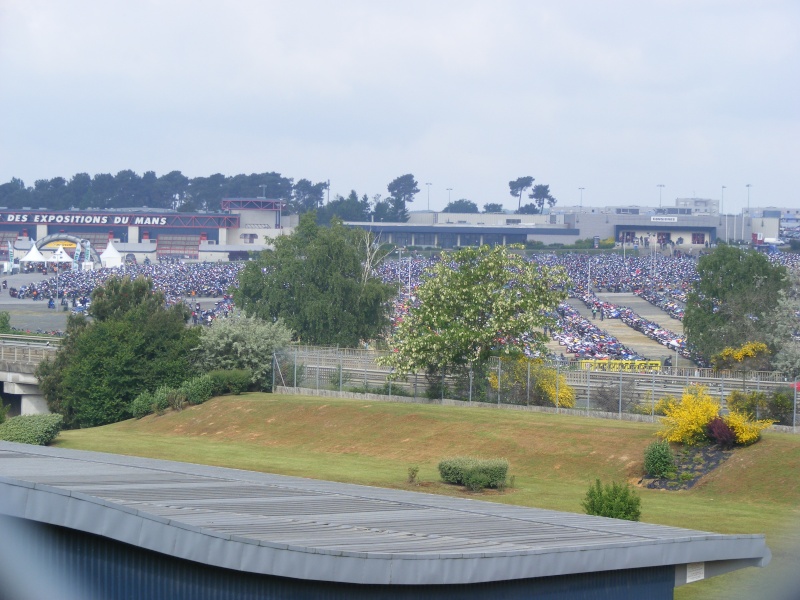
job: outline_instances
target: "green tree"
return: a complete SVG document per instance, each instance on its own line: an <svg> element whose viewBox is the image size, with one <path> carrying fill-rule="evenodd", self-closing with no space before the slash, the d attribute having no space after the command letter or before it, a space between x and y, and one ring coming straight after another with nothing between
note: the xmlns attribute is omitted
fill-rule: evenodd
<svg viewBox="0 0 800 600"><path fill-rule="evenodd" d="M400 222L404 222L408 220L407 205L413 201L416 194L419 193L418 183L412 174L406 174L398 177L388 184L387 188L390 195L390 202L392 206L390 217L392 221Z"/></svg>
<svg viewBox="0 0 800 600"><path fill-rule="evenodd" d="M539 214L543 214L543 208L546 201L549 207L553 207L557 202L550 192L549 185L540 184L535 186L534 186L532 191L529 195L529 198L533 199Z"/></svg>
<svg viewBox="0 0 800 600"><path fill-rule="evenodd" d="M800 270L794 269L788 273L788 286L779 292L777 302L773 311L766 320L767 324L767 342L774 348L774 352L772 364L775 369L786 372L793 377L800 377L800 314L797 309L800 305Z"/></svg>
<svg viewBox="0 0 800 600"><path fill-rule="evenodd" d="M396 285L387 285L372 275L371 269L379 259L375 256L373 241L367 232L348 228L335 219L329 228L316 224L316 213L312 211L301 216L299 225L293 234L276 238L274 250L262 251L257 260L248 263L239 278L239 289L234 291L234 299L247 315L271 321L281 318L300 340L313 344L355 346L362 340L372 339L383 333L388 326L389 299L396 293Z"/></svg>
<svg viewBox="0 0 800 600"><path fill-rule="evenodd" d="M525 177L520 177L515 180L509 181L510 195L518 199L518 211L521 207L521 198L524 191L532 186L534 179L532 176L523 176Z"/></svg>
<svg viewBox="0 0 800 600"><path fill-rule="evenodd" d="M504 209L503 205L499 203L486 203L483 207L483 213L503 213Z"/></svg>
<svg viewBox="0 0 800 600"><path fill-rule="evenodd" d="M460 199L455 201L451 201L443 210L442 212L453 213L466 213L475 214L479 213L478 205L474 202L466 199Z"/></svg>
<svg viewBox="0 0 800 600"><path fill-rule="evenodd" d="M780 291L787 287L786 271L784 267L772 264L763 254L722 244L698 260L697 271L698 275L687 298L684 321L684 328L690 344L700 356L707 358L719 353L726 347L739 347L748 342L766 341L769 326L768 317L777 305Z"/></svg>
<svg viewBox="0 0 800 600"><path fill-rule="evenodd" d="M432 277L425 279L417 292L419 304L402 322L390 341L394 351L382 359L383 363L396 369L399 374L423 369L470 365L483 366L496 348L508 354L522 348L521 335L530 334L534 348L543 351L546 339L540 329L544 326L554 326L553 312L558 303L566 298L567 275L561 268L550 268L533 264L511 250L522 246L480 246L449 253L433 268Z"/></svg>
<svg viewBox="0 0 800 600"><path fill-rule="evenodd" d="M152 289L150 281L111 278L105 286L95 290L90 312L95 318L91 321L82 316L69 316L66 339L55 358L41 362L36 372L43 393L51 410L64 416L66 425L70 427L90 427L114 422L131 417L131 403L142 391L151 391L164 384L176 387L194 373L190 358L190 350L197 345L199 329L185 327L187 313L183 305L166 308L162 292L142 293L142 289Z"/></svg>
<svg viewBox="0 0 800 600"><path fill-rule="evenodd" d="M317 212L317 222L321 225L328 225L332 220L337 218L343 221L368 221L370 213L370 204L368 196L364 195L360 200L355 190L351 190L347 198L337 195L334 200L320 208Z"/></svg>
<svg viewBox="0 0 800 600"><path fill-rule="evenodd" d="M292 192L292 201L291 206L294 211L299 214L320 208L323 204L324 198L324 193L327 188L327 182L320 182L313 184L309 179L301 179L294 184Z"/></svg>
<svg viewBox="0 0 800 600"><path fill-rule="evenodd" d="M200 371L247 369L252 373L252 382L262 389L268 389L272 380L273 353L290 343L292 332L281 321L267 322L255 317L247 317L236 314L228 318L215 320L210 327L203 328L198 349L195 355L195 361Z"/></svg>

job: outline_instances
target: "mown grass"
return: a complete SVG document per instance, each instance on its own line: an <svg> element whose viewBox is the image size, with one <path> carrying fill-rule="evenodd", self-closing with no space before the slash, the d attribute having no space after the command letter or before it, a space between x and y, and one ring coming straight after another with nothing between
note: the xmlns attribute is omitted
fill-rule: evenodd
<svg viewBox="0 0 800 600"><path fill-rule="evenodd" d="M56 446L134 455L445 494L475 496L440 482L436 466L441 458L456 455L508 458L516 482L513 491L483 494L485 500L581 513L580 502L594 479L636 482L641 478L644 448L654 439L657 425L479 408L459 408L259 394L220 398L198 407L99 428L62 432ZM797 474L800 463L800 440L788 435L768 434L757 445L736 451L731 459L689 491L671 492L642 489L642 521L726 533L765 533L774 559L767 569L749 569L677 589L676 599L780 597L772 586L798 577L800 483ZM420 486L407 484L407 468L418 464Z"/></svg>

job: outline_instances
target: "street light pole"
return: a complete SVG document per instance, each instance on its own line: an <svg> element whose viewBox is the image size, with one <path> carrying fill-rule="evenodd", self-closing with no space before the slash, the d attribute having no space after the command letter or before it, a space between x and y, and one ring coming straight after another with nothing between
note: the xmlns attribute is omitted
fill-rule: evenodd
<svg viewBox="0 0 800 600"><path fill-rule="evenodd" d="M430 186L433 184L426 181L425 185L427 186L427 210L430 211Z"/></svg>
<svg viewBox="0 0 800 600"><path fill-rule="evenodd" d="M750 192L751 184L747 183L749 184L746 184L747 192L747 213L748 219L752 225L752 220L750 210ZM744 224L743 222L743 226L744 228ZM752 226L751 229L752 231Z"/></svg>
<svg viewBox="0 0 800 600"><path fill-rule="evenodd" d="M728 232L727 228L728 222L727 217L724 213L724 191L727 187L723 185L721 188L721 213L725 218L725 243L728 244Z"/></svg>
<svg viewBox="0 0 800 600"><path fill-rule="evenodd" d="M448 204L450 203L451 199L451 194L450 194L453 189L454 188L446 188L448 192Z"/></svg>
<svg viewBox="0 0 800 600"><path fill-rule="evenodd" d="M659 208L663 207L662 206L662 191L665 186L664 184L657 184L657 186L659 189Z"/></svg>

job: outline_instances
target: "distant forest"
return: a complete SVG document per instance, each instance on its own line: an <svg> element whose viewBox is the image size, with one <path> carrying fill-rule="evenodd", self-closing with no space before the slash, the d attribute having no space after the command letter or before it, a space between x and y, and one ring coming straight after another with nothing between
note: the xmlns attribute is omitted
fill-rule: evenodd
<svg viewBox="0 0 800 600"><path fill-rule="evenodd" d="M327 183L301 179L297 182L274 172L229 176L217 174L206 177L188 178L179 171L173 171L159 177L151 170L141 176L131 170L122 170L117 175L77 173L68 180L62 177L37 180L31 188L17 177L0 186L0 207L11 209L81 210L139 208L169 209L184 212L219 211L222 198L250 198L261 197L284 200L287 204L287 214L297 214L316 209L318 221L326 225L334 216L347 221L407 221L406 201L413 201L414 192L419 192L412 175L401 176L389 185L393 192L398 182L411 190L401 189L396 198L376 195L370 199L366 194L360 196L353 190L346 198L338 195L326 202Z"/></svg>

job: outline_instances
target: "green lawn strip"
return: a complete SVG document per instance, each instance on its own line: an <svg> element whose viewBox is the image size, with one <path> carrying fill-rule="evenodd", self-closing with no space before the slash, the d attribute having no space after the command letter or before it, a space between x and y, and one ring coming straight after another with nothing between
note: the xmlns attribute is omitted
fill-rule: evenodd
<svg viewBox="0 0 800 600"><path fill-rule="evenodd" d="M103 427L62 432L57 446L208 464L275 473L460 496L572 512L581 512L580 502L594 479L635 482L641 475L644 448L653 440L658 425L588 419L549 414L346 400L255 394L222 398L182 411ZM734 456L692 490L677 492L641 489L643 521L720 533L765 533L774 558L767 569L750 569L678 589L676 599L752 597L757 590L797 574L798 537L797 526L799 492L795 474L800 466L800 441L789 435L768 434L757 445L735 451ZM503 493L472 494L440 482L436 466L441 458L460 454L509 458L516 488ZM419 465L418 486L406 482L408 466Z"/></svg>

